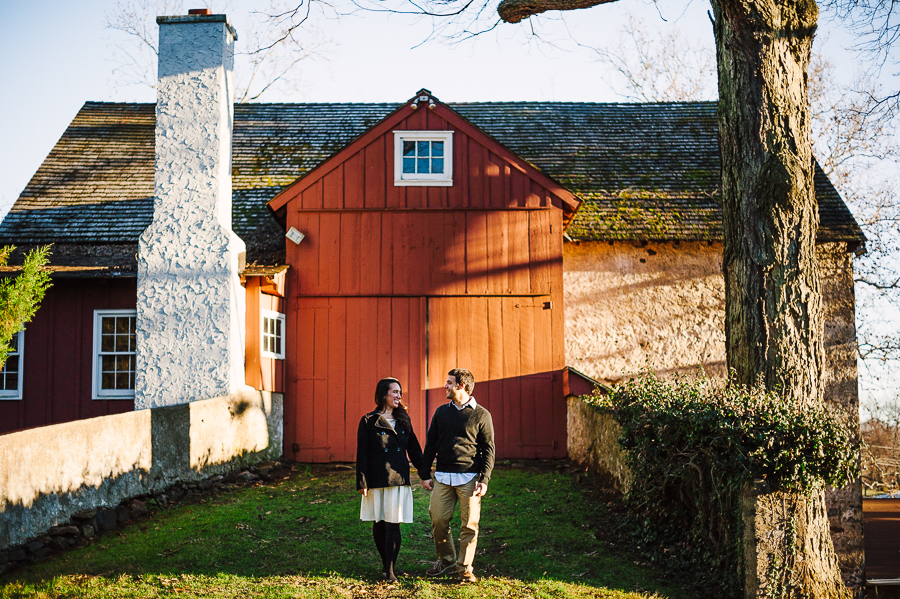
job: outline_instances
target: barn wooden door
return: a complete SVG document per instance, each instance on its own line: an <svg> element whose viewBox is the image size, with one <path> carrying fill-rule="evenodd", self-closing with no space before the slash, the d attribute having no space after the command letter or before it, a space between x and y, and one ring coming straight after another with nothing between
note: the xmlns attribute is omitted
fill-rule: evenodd
<svg viewBox="0 0 900 599"><path fill-rule="evenodd" d="M339 297L335 298L294 298L294 309L288 315L289 348L287 392L285 407L285 454L295 460L309 462L355 461L357 425L362 415L374 409L374 392L377 381L384 376L395 376L404 383L404 401L409 405L415 431L425 431L424 372L424 298Z"/></svg>
<svg viewBox="0 0 900 599"><path fill-rule="evenodd" d="M426 426L437 407L446 401L443 386L448 370L457 366L470 368L477 379L475 397L493 414L499 458L548 458L565 456L565 406L560 369L554 369L553 312L550 296L493 297L331 298L295 298L294 309L288 315L289 348L287 396L285 406L285 453L295 460L313 462L354 461L358 418L374 408L374 386L382 376L395 376L404 383L404 395L415 429L424 443Z"/></svg>
<svg viewBox="0 0 900 599"><path fill-rule="evenodd" d="M429 419L440 404L447 402L442 386L450 369L457 366L471 369L476 379L475 398L491 412L494 424L497 456L507 458L542 458L565 457L565 437L566 408L560 370L554 370L552 305L550 295L514 297L442 297L427 299L427 376L429 388L426 397Z"/></svg>

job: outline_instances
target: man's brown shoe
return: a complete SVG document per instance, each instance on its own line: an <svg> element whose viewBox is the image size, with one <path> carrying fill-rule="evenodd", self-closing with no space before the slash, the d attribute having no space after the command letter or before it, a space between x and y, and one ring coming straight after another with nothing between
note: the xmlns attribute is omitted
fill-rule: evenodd
<svg viewBox="0 0 900 599"><path fill-rule="evenodd" d="M478 582L478 578L473 572L463 571L458 571L456 576L460 583L474 583Z"/></svg>
<svg viewBox="0 0 900 599"><path fill-rule="evenodd" d="M439 576L443 574L448 570L456 566L454 563L449 564L445 564L440 560L438 560L430 567L426 571L426 575L433 577Z"/></svg>

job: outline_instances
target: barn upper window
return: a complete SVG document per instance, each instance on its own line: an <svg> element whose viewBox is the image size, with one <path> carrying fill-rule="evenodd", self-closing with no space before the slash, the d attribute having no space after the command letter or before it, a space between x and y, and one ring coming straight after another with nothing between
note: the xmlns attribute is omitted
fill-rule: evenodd
<svg viewBox="0 0 900 599"><path fill-rule="evenodd" d="M398 186L452 186L452 152L453 131L394 131L394 183Z"/></svg>
<svg viewBox="0 0 900 599"><path fill-rule="evenodd" d="M136 366L136 310L94 310L93 374L93 399L129 399L134 398Z"/></svg>

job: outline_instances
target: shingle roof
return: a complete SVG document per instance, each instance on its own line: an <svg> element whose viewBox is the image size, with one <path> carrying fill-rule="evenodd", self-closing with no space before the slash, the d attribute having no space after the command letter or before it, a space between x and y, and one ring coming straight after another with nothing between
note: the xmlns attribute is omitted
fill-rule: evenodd
<svg viewBox="0 0 900 599"><path fill-rule="evenodd" d="M448 104L452 109L585 200L568 232L571 237L587 240L634 239L721 240L721 207L718 197L719 160L715 103L621 104L503 102ZM155 108L153 104L88 103L83 106L0 226L0 243L26 245L42 243L85 244L135 243L152 218ZM234 230L248 244L248 259L270 262L283 255L283 234L265 204L269 199L396 109L399 104L253 104L236 106L233 156ZM862 232L828 179L817 169L815 182L820 209L819 241L862 241Z"/></svg>

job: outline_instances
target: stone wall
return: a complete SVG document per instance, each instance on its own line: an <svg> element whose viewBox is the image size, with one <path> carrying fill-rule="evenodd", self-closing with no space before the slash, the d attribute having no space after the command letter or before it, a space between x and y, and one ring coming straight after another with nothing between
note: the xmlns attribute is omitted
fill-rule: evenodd
<svg viewBox="0 0 900 599"><path fill-rule="evenodd" d="M598 411L575 396L569 396L567 400L567 448L569 460L587 466L607 479L608 483L621 492L627 492L631 478L631 473L627 466L624 451L619 447L617 440L621 433L619 425L609 416Z"/></svg>
<svg viewBox="0 0 900 599"><path fill-rule="evenodd" d="M566 244L564 248L564 280L567 364L602 382L614 382L631 372L637 372L650 364L659 375L693 371L699 367L712 376L722 376L725 372L724 303L724 279L721 272L722 244L692 243L579 242Z"/></svg>
<svg viewBox="0 0 900 599"><path fill-rule="evenodd" d="M42 427L0 436L0 549L20 543L68 520L74 513L98 507L115 507L125 499L162 490L178 482L194 481L241 466L281 456L283 437L283 395L250 390L238 394L173 406L138 411Z"/></svg>
<svg viewBox="0 0 900 599"><path fill-rule="evenodd" d="M824 310L825 386L824 394L826 402L843 409L848 418L858 427L859 419L859 403L856 354L855 305L852 268L852 255L847 252L845 244L818 244L817 252L822 283L821 289ZM864 560L861 480L857 480L843 489L827 489L825 495L831 534L844 578L850 587L861 593L864 581Z"/></svg>

